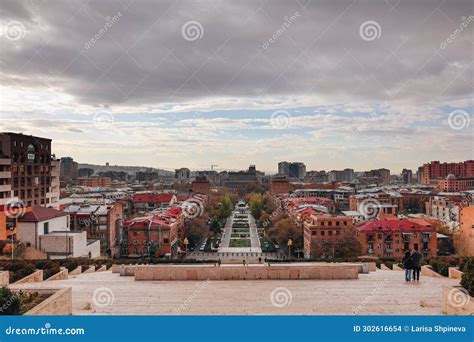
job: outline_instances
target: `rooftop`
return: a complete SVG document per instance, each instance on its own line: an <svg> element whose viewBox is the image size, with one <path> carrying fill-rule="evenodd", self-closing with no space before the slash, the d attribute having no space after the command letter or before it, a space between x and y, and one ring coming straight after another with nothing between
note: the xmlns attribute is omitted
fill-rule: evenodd
<svg viewBox="0 0 474 342"><path fill-rule="evenodd" d="M25 213L22 217L18 218L19 222L39 222L48 220L59 217L66 216L68 215L68 213L58 210L41 206L33 206L30 212Z"/></svg>

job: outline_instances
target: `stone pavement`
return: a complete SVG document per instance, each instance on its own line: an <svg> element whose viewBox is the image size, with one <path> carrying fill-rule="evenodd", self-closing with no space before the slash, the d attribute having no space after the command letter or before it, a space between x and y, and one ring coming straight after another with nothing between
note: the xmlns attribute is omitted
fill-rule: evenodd
<svg viewBox="0 0 474 342"><path fill-rule="evenodd" d="M369 274L359 274L359 280L289 280L229 281L134 281L134 277L122 277L109 271L71 276L69 279L30 284L31 288L53 288L72 287L73 295L73 315L80 315L350 315L354 314L365 315L434 315L441 314L441 297L442 285L459 285L459 280L446 278L422 277L420 283L404 283L403 272L378 270ZM424 307L419 304L423 299ZM97 294L93 300L95 290Z"/></svg>

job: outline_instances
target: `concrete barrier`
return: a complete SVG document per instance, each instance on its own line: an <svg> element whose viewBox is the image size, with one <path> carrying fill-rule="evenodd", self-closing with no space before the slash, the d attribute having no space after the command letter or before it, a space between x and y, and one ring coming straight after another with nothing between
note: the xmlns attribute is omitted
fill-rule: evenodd
<svg viewBox="0 0 474 342"><path fill-rule="evenodd" d="M393 264L393 270L398 271L404 271L404 269L399 266L395 264Z"/></svg>
<svg viewBox="0 0 474 342"><path fill-rule="evenodd" d="M270 266L266 265L244 266L218 266L216 267L208 265L191 266L179 265L163 265L133 266L133 271L136 281L147 280L234 280L285 279L358 279L359 265L351 264L333 264L316 263L314 264L296 264L276 265ZM132 268L126 267L128 273Z"/></svg>
<svg viewBox="0 0 474 342"><path fill-rule="evenodd" d="M381 264L381 270L390 270L391 272L391 269L384 264Z"/></svg>
<svg viewBox="0 0 474 342"><path fill-rule="evenodd" d="M376 262L368 262L369 272L375 272L377 269Z"/></svg>
<svg viewBox="0 0 474 342"><path fill-rule="evenodd" d="M77 275L82 273L82 266L79 266L77 267L73 270L69 272L69 275Z"/></svg>
<svg viewBox="0 0 474 342"><path fill-rule="evenodd" d="M42 282L43 280L43 270L38 270L33 273L15 282L14 284L19 284L35 282Z"/></svg>
<svg viewBox="0 0 474 342"><path fill-rule="evenodd" d="M421 267L421 274L425 276L440 277L444 277L431 269L431 266L426 265Z"/></svg>
<svg viewBox="0 0 474 342"><path fill-rule="evenodd" d="M454 267L449 267L448 271L449 273L449 278L456 279L461 279L463 274L463 272L458 269L460 268Z"/></svg>
<svg viewBox="0 0 474 342"><path fill-rule="evenodd" d="M28 289L28 291L33 292L37 292L40 294L51 294L51 296L30 310L23 315L33 315L37 316L48 315L72 315L72 288L65 288L63 289Z"/></svg>
<svg viewBox="0 0 474 342"><path fill-rule="evenodd" d="M9 284L9 271L0 271L0 286L5 286Z"/></svg>
<svg viewBox="0 0 474 342"><path fill-rule="evenodd" d="M44 281L48 281L61 280L68 279L68 271L66 268L53 275Z"/></svg>
<svg viewBox="0 0 474 342"><path fill-rule="evenodd" d="M107 270L107 266L106 265L102 265L101 267L96 270L96 272L105 272Z"/></svg>
<svg viewBox="0 0 474 342"><path fill-rule="evenodd" d="M448 286L444 286L442 290L442 312L449 315L474 315L474 298L469 295L465 289L459 286L454 287Z"/></svg>
<svg viewBox="0 0 474 342"><path fill-rule="evenodd" d="M86 270L81 273L94 273L95 271L95 265L90 265Z"/></svg>

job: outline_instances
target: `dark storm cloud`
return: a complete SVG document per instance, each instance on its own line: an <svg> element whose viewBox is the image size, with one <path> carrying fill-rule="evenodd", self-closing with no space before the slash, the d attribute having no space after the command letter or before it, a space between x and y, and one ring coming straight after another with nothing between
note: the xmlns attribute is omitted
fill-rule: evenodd
<svg viewBox="0 0 474 342"><path fill-rule="evenodd" d="M439 45L460 26L463 17L474 15L473 4L470 0L433 1L429 0L377 1L146 1L54 1L27 0L23 1L2 1L1 22L5 25L16 20L26 27L24 38L16 40L1 39L1 66L0 81L3 85L59 89L76 97L80 103L93 105L148 104L191 101L211 97L246 97L315 96L342 101L362 100L373 101L399 100L418 103L439 98L465 97L472 94L473 81L472 52L474 21L443 50ZM188 21L197 21L203 27L202 38L190 42L182 37L182 27ZM359 33L360 24L374 20L380 27L380 37L370 41L363 40Z"/></svg>

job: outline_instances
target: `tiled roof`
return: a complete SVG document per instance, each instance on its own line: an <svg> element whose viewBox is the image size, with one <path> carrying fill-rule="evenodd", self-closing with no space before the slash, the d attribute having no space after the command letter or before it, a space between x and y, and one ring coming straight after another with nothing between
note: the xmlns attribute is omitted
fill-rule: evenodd
<svg viewBox="0 0 474 342"><path fill-rule="evenodd" d="M31 211L26 213L21 217L19 219L20 222L38 222L45 221L51 219L68 215L68 213L51 208L40 206L33 206Z"/></svg>
<svg viewBox="0 0 474 342"><path fill-rule="evenodd" d="M174 195L172 194L134 194L132 198L133 202L138 202L157 203L161 203L170 202L172 199Z"/></svg>
<svg viewBox="0 0 474 342"><path fill-rule="evenodd" d="M405 232L424 231L431 232L435 230L431 226L421 225L417 223L410 220L390 219L374 219L367 222L361 224L356 227L358 231L365 232L376 232L381 231L388 232L392 231L397 232Z"/></svg>

